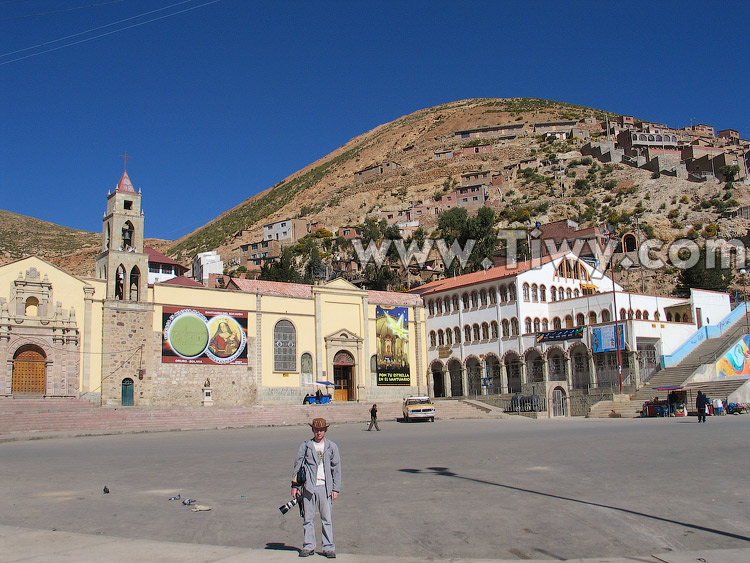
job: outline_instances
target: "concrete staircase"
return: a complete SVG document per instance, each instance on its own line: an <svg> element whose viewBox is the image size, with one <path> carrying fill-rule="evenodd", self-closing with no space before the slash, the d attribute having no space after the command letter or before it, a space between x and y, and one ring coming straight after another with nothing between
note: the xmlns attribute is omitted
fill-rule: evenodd
<svg viewBox="0 0 750 563"><path fill-rule="evenodd" d="M258 405L243 407L207 407L185 408L150 407L96 407L90 403L73 399L4 399L0 400L0 435L10 436L21 433L84 434L112 434L129 432L150 431L226 428L254 426L277 426L306 424L316 417L322 417L333 423L369 422L369 403L334 403L326 405L290 405L278 406ZM469 401L455 400L445 400L436 402L436 419L483 418L495 418L496 414L478 408ZM401 402L378 403L380 421L401 419Z"/></svg>
<svg viewBox="0 0 750 563"><path fill-rule="evenodd" d="M683 387L689 390L688 403L693 404L697 391L701 390L710 397L724 399L748 380L712 382L685 384L697 369L705 364L713 363L728 349L746 333L744 318L738 321L721 336L704 341L689 354L678 364L659 371L635 393L629 397L625 395L616 395L614 401L603 401L593 406L587 416L591 418L608 418L612 412L619 413L624 417L635 417L639 415L644 402L656 397L665 401L670 391L656 391L655 387Z"/></svg>
<svg viewBox="0 0 750 563"><path fill-rule="evenodd" d="M629 395L614 395L613 400L607 401L601 401L593 405L586 417L589 418L634 418L639 417L642 406L642 402L632 401Z"/></svg>

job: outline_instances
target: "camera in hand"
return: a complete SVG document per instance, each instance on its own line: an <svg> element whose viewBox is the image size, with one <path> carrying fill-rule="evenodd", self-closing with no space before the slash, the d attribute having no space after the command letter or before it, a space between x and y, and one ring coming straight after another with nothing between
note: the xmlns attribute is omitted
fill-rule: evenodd
<svg viewBox="0 0 750 563"><path fill-rule="evenodd" d="M299 497L295 497L285 504L283 506L279 507L279 509L282 514L286 514L290 509L297 505L298 501L299 501Z"/></svg>

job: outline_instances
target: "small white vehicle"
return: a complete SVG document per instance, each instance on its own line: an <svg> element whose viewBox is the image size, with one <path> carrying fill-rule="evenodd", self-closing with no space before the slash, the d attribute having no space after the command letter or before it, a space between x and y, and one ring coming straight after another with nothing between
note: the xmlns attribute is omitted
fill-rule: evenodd
<svg viewBox="0 0 750 563"><path fill-rule="evenodd" d="M427 396L412 396L404 399L402 410L404 419L404 421L409 422L415 420L421 420L428 419L434 423L435 417L435 407L432 403L431 399Z"/></svg>

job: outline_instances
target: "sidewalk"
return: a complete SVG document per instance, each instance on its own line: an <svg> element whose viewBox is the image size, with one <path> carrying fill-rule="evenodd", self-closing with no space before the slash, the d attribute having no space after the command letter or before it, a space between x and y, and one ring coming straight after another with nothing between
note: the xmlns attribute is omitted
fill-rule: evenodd
<svg viewBox="0 0 750 563"><path fill-rule="evenodd" d="M98 536L58 531L39 530L5 526L0 526L0 562L40 562L68 560L83 563L149 561L162 563L223 562L247 562L278 563L299 560L296 548L288 546L270 546L266 549L250 549L234 547L127 539L107 536ZM714 550L657 554L650 557L618 558L597 558L568 560L583 563L661 562L666 563L744 563L750 560L750 549ZM390 556L358 555L338 553L337 561L357 563L397 561L401 563L421 563L447 561L454 563L466 563L496 561L501 560L473 559L397 558ZM323 561L319 555L307 561ZM526 560L531 562L543 560Z"/></svg>

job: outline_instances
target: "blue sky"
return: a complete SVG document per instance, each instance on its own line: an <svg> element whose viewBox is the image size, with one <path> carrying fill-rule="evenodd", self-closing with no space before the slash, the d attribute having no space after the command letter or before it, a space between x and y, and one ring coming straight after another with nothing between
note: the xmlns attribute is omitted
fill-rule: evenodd
<svg viewBox="0 0 750 563"><path fill-rule="evenodd" d="M127 170L135 186L143 190L147 237L176 239L370 129L417 110L456 100L477 97L539 97L590 106L678 127L700 122L739 130L743 138L750 139L750 73L748 69L750 6L747 2L563 2L507 1L442 2L261 2L238 0L0 0L0 208L79 229L99 232L108 189L114 188L123 170L122 153L131 154Z"/></svg>

